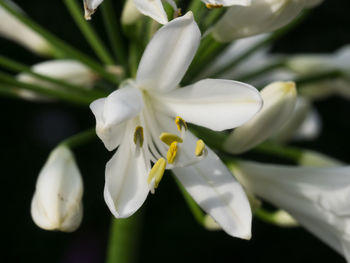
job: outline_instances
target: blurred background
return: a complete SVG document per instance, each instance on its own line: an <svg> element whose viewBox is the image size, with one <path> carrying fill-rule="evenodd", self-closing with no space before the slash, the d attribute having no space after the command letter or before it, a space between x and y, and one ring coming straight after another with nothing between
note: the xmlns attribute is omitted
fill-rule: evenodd
<svg viewBox="0 0 350 263"><path fill-rule="evenodd" d="M1 237L3 242L0 262L38 262L67 263L80 262L91 263L104 262L111 215L103 200L104 168L111 155L98 140L81 147L75 153L78 164L84 178L84 217L81 227L75 232L70 234L44 231L38 228L33 222L30 215L30 204L37 176L49 153L61 140L80 131L94 126L94 117L88 109L59 103L35 103L0 97L0 104L0 148L2 217ZM139 262L252 262L346 262L342 257L302 228L285 229L267 224L255 218L253 222L253 236L250 242L233 238L220 231L216 232L208 232L196 223L177 188L171 175L166 174L156 194L149 197L143 209L144 220L139 249ZM346 0L326 0L323 4L313 10L310 16L300 25L274 44L273 52L284 53L315 53L332 52L350 42L350 2ZM323 125L322 133L315 141L295 144L295 145L320 151L350 164L350 142L349 101L339 97L333 97L316 103L316 107L322 117ZM35 20L71 44L88 53L92 53L61 1L48 0L17 0L16 2ZM6 40L0 38L0 53L29 65L42 61L42 58L37 57L21 47ZM98 11L94 16L93 23L105 40L101 17Z"/></svg>

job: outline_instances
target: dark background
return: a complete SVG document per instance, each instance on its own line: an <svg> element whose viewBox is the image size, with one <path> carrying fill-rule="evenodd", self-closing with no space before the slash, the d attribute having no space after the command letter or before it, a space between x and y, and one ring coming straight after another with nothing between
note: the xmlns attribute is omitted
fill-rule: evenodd
<svg viewBox="0 0 350 263"><path fill-rule="evenodd" d="M94 119L89 110L61 103L41 104L22 101L16 99L0 98L0 107L1 137L0 141L1 189L0 193L2 214L1 235L2 241L1 262L103 262L105 254L111 215L103 200L104 167L110 155L99 141L80 147L75 153L84 181L85 190L84 199L84 218L81 227L75 232L71 234L44 231L35 226L30 216L30 203L34 190L36 178L51 149L65 137L94 126ZM145 216L139 258L139 262L267 262L346 262L340 256L302 228L286 229L272 226L255 219L253 223L253 239L248 242L230 237L222 232L210 232L205 230L195 222L169 173L163 180L161 186L155 195L151 195L147 200L144 211ZM326 0L321 6L315 9L306 21L276 43L273 51L286 53L307 52L331 52L350 42L350 2L346 0ZM350 143L348 137L350 132L349 115L349 102L341 98L334 97L315 104L324 122L324 128L320 137L316 141L297 145L321 151L348 163L350 159ZM61 1L33 0L17 0L18 4L33 18L48 29L82 50L91 53L88 46L80 34ZM0 53L31 65L42 60L24 49L8 41L0 39ZM96 12L93 22L104 38L100 13Z"/></svg>

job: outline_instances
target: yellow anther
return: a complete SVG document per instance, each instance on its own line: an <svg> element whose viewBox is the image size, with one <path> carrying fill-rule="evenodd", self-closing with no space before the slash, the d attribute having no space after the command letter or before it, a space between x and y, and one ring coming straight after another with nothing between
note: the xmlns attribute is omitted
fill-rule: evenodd
<svg viewBox="0 0 350 263"><path fill-rule="evenodd" d="M200 140L197 140L195 151L195 155L197 156L201 156L203 154L205 147L205 142L204 144L203 140L199 139Z"/></svg>
<svg viewBox="0 0 350 263"><path fill-rule="evenodd" d="M169 164L172 164L174 161L177 154L178 147L177 144L178 144L177 142L173 142L173 144L172 142L167 153L167 160Z"/></svg>
<svg viewBox="0 0 350 263"><path fill-rule="evenodd" d="M144 137L143 132L143 128L142 126L138 126L135 128L134 135L134 142L135 144L140 146L141 148L143 145Z"/></svg>
<svg viewBox="0 0 350 263"><path fill-rule="evenodd" d="M176 135L175 134L167 133L166 134L165 132L161 134L160 137L159 137L161 141L162 141L169 146L174 142L177 142L182 143L183 141L183 139Z"/></svg>
<svg viewBox="0 0 350 263"><path fill-rule="evenodd" d="M166 166L166 162L164 158L160 158L153 166L150 172L149 173L148 179L147 181L149 185L153 179L154 177L155 181L154 188L157 188L164 174Z"/></svg>
<svg viewBox="0 0 350 263"><path fill-rule="evenodd" d="M176 124L179 131L183 130L182 129L183 127L186 131L187 129L187 125L186 123L181 117L177 116L175 120L175 124Z"/></svg>
<svg viewBox="0 0 350 263"><path fill-rule="evenodd" d="M221 4L211 4L207 3L206 6L208 9L218 8L222 8L224 6Z"/></svg>

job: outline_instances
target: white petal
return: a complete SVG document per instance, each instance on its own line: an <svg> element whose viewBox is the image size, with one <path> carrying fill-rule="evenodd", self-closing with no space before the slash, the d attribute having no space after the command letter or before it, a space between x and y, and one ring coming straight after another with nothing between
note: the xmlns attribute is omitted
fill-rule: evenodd
<svg viewBox="0 0 350 263"><path fill-rule="evenodd" d="M139 152L136 151L136 147L133 138L133 134L135 126L131 126L128 122L129 127L126 134L125 138L110 161L106 164L105 179L105 184L104 195L105 201L113 215L118 218L124 218L130 216L139 209L146 199L150 189L147 180L150 169L150 161L146 158L144 146Z"/></svg>
<svg viewBox="0 0 350 263"><path fill-rule="evenodd" d="M308 114L305 119L301 125L295 132L293 139L296 140L313 140L317 138L321 132L322 126L322 121L320 116L316 109L312 109Z"/></svg>
<svg viewBox="0 0 350 263"><path fill-rule="evenodd" d="M258 113L249 121L243 125L235 129L230 135L224 143L224 147L226 151L236 154L244 152L256 146L274 134L279 128L283 126L288 119L293 115L297 96L296 91L295 84L291 82L275 82L265 87L261 92L264 103L262 110Z"/></svg>
<svg viewBox="0 0 350 263"><path fill-rule="evenodd" d="M161 24L166 24L168 21L167 15L163 7L162 1L160 0L134 0L134 3L140 12L147 16L149 16Z"/></svg>
<svg viewBox="0 0 350 263"><path fill-rule="evenodd" d="M94 10L104 1L102 0L84 0L86 4L89 9Z"/></svg>
<svg viewBox="0 0 350 263"><path fill-rule="evenodd" d="M165 92L175 88L181 80L191 62L198 47L200 39L200 32L198 27L194 20L191 12L189 12L185 15L173 20L161 28L154 36L146 48L139 65L136 80L139 87L146 89L151 89Z"/></svg>
<svg viewBox="0 0 350 263"><path fill-rule="evenodd" d="M252 162L239 162L238 165L234 165L233 170L239 180L245 187L264 199L288 212L302 225L337 251L346 255L349 251L344 251L343 245L350 240L350 176L350 166L328 168L300 167L261 164Z"/></svg>
<svg viewBox="0 0 350 263"><path fill-rule="evenodd" d="M212 217L222 228L229 235L245 239L250 239L251 235L251 211L248 200L241 186L227 168L211 149L207 148L208 152L208 156L197 164L183 168L174 168L173 172L189 193L202 209ZM187 154L188 158L192 158L194 151L197 138L188 132L186 135L186 143L180 147L185 147L184 152Z"/></svg>
<svg viewBox="0 0 350 263"><path fill-rule="evenodd" d="M98 99L90 104L90 108L95 116L96 120L96 132L100 139L104 142L105 146L108 150L113 150L118 146L124 133L124 122L133 118L139 114L143 107L143 101L141 92L130 83L126 83L123 87L113 92L106 98Z"/></svg>
<svg viewBox="0 0 350 263"><path fill-rule="evenodd" d="M176 89L168 93L158 95L152 94L156 102L154 104L160 111L164 111L171 116L181 116L185 121L206 127L216 131L233 128L243 124L255 115L259 111L262 106L262 100L258 91L253 87L247 84L230 80L210 79L206 79L186 87Z"/></svg>
<svg viewBox="0 0 350 263"><path fill-rule="evenodd" d="M7 38L20 44L32 51L41 55L50 55L52 50L51 46L47 41L34 31L15 17L2 7L0 5L0 36ZM14 9L19 12L23 11L12 1L8 0L7 3Z"/></svg>
<svg viewBox="0 0 350 263"><path fill-rule="evenodd" d="M309 114L311 105L309 101L306 99L300 96L298 96L294 110L294 113L280 129L276 131L276 133L272 138L273 140L282 143L280 142L285 142L289 140L294 134L295 132L305 120Z"/></svg>
<svg viewBox="0 0 350 263"><path fill-rule="evenodd" d="M68 148L61 146L53 151L41 171L37 180L36 189L32 202L31 211L32 217L35 223L42 228L48 230L57 230L69 232L74 231L80 224L82 217L82 202L83 186L81 176L72 154Z"/></svg>
<svg viewBox="0 0 350 263"><path fill-rule="evenodd" d="M217 23L214 27L212 33L215 39L221 42L228 42L232 40L266 32L270 32L283 26L290 22L303 10L305 1L291 1L269 0L253 0L249 6L232 6Z"/></svg>
<svg viewBox="0 0 350 263"><path fill-rule="evenodd" d="M250 5L252 0L203 0L201 1L207 4L211 4L218 5L228 6L237 5L246 6Z"/></svg>

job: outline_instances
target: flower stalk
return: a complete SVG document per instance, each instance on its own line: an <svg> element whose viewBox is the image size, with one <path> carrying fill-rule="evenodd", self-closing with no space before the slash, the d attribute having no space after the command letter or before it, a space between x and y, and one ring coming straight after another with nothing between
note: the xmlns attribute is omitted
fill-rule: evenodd
<svg viewBox="0 0 350 263"><path fill-rule="evenodd" d="M64 2L73 19L83 35L88 42L90 46L98 57L103 63L108 65L113 64L112 56L109 53L107 49L104 45L91 25L84 19L82 15L82 11L80 7L77 3L76 0L64 0Z"/></svg>

